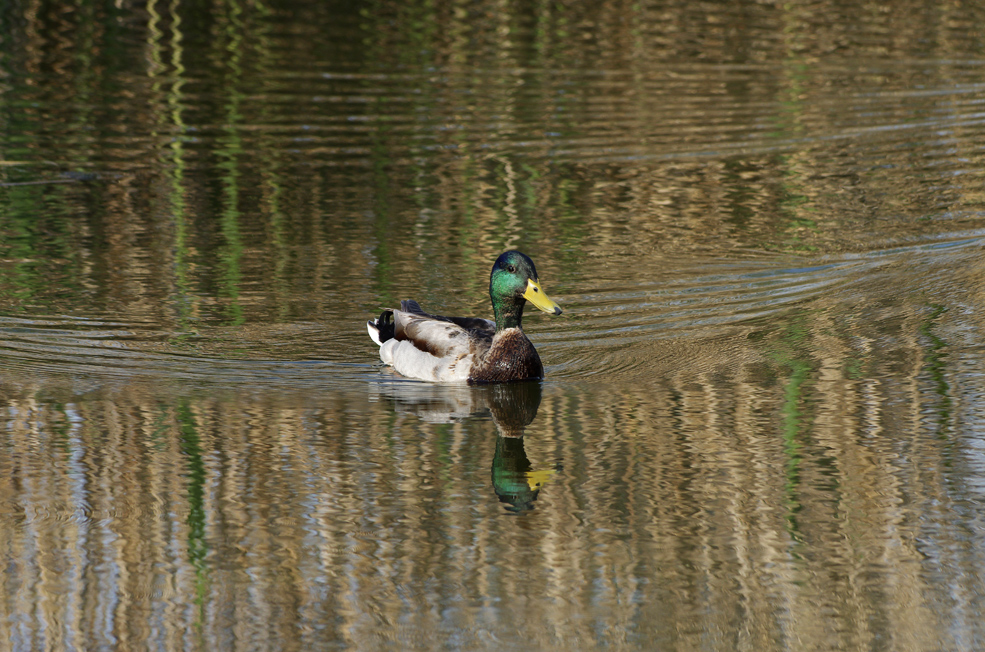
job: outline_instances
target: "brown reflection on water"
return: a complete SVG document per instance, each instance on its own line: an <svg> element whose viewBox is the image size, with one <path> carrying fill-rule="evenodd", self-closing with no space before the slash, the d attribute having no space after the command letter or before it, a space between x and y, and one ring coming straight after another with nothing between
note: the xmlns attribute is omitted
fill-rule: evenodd
<svg viewBox="0 0 985 652"><path fill-rule="evenodd" d="M982 209L978 68L983 43L956 26L981 22L975 6L925 8L917 2L862 15L836 3L790 7L756 3L725 7L608 3L588 7L475 5L471 9L379 2L364 10L324 2L250 5L239 11L220 3L194 10L181 4L64 9L60 3L13 4L4 54L4 97L14 108L3 120L3 183L42 185L0 187L0 309L38 314L108 315L134 322L154 321L186 333L202 326L346 318L421 291L444 297L448 277L463 280L462 298L472 308L483 307L486 262L508 247L528 248L554 279L634 281L667 273L654 259L674 255L747 258L794 252L844 254L954 237L979 229ZM600 259L586 279L586 259Z"/></svg>
<svg viewBox="0 0 985 652"><path fill-rule="evenodd" d="M973 4L728 3L389 2L66 3L35 0L0 5L0 584L0 637L13 649L380 649L970 649L983 638L983 404L982 123L982 9ZM524 323L548 367L547 383L498 388L447 388L404 383L378 366L362 322L409 296L434 312L488 314L488 268L499 251L528 250L565 317Z"/></svg>
<svg viewBox="0 0 985 652"><path fill-rule="evenodd" d="M981 542L963 533L977 528L975 467L961 460L973 440L959 425L973 419L971 398L984 390L976 374L940 367L948 330L947 313L931 309L912 313L887 307L875 330L845 326L827 310L791 314L786 324L732 340L727 364L719 342L691 346L690 360L637 383L553 383L488 388L440 387L388 380L328 391L311 384L303 393L258 385L190 391L172 383L103 384L83 392L58 379L3 379L0 545L6 552L4 628L16 647L125 645L199 649L252 647L287 649L333 642L363 649L392 644L428 650L441 642L470 649L497 644L588 649L599 645L778 648L810 642L827 649L869 647L884 639L896 650L917 650L980 635L980 623L962 620L956 591L981 597Z"/></svg>

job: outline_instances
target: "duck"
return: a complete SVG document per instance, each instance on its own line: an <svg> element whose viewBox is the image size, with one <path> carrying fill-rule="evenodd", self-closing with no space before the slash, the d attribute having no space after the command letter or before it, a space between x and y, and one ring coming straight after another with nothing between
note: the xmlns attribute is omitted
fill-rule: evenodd
<svg viewBox="0 0 985 652"><path fill-rule="evenodd" d="M555 315L563 314L560 306L550 299L540 284L534 263L525 253L510 249L497 258L490 273L489 292L495 320L473 317L450 317L427 314L415 300L402 300L399 309L385 309L378 318L367 321L367 331L379 348L380 359L402 376L431 382L479 384L500 383L540 379L544 378L544 369L537 351L522 329L523 309L528 302L541 311Z"/></svg>

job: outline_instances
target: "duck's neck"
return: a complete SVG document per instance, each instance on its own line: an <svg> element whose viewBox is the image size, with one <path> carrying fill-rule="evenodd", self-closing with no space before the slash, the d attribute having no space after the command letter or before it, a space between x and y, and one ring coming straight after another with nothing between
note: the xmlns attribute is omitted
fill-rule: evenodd
<svg viewBox="0 0 985 652"><path fill-rule="evenodd" d="M516 302L510 301L496 301L494 298L493 305L497 332L510 328L522 328L521 324L524 305L525 301Z"/></svg>

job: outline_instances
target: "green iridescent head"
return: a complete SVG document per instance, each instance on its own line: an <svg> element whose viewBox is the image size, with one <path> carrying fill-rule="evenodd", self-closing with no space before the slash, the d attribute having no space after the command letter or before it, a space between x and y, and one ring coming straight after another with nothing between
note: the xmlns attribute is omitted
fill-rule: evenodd
<svg viewBox="0 0 985 652"><path fill-rule="evenodd" d="M547 296L539 284L536 270L533 262L528 256L518 251L513 250L502 253L494 264L490 277L490 297L494 308L497 330L514 327L521 327L522 313L526 301L530 301L533 305L542 311L558 315L562 312L559 306Z"/></svg>

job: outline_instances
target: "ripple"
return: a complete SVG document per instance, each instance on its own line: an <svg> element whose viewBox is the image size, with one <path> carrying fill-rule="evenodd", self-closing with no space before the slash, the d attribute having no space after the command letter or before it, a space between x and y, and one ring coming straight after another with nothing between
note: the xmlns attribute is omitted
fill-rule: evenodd
<svg viewBox="0 0 985 652"><path fill-rule="evenodd" d="M674 268L678 278L640 283L628 288L622 283L610 283L585 293L567 293L562 297L569 323L560 329L542 321L528 329L548 363L548 373L566 378L604 374L618 377L648 369L653 373L692 358L694 345L704 340L723 347L725 340L746 337L751 326L771 323L789 311L830 310L834 314L853 313L873 297L895 300L901 306L917 300L927 291L940 291L937 271L977 259L985 237L959 237L869 253L804 260L795 265L765 262L699 262L696 269Z"/></svg>
<svg viewBox="0 0 985 652"><path fill-rule="evenodd" d="M122 379L141 380L165 379L174 382L190 382L195 384L245 386L260 384L269 388L349 383L356 378L364 378L373 366L312 360L291 361L252 359L234 359L205 355L194 351L195 341L201 336L185 339L189 333L163 331L140 324L73 318L20 318L0 316L0 356L7 371L102 380ZM231 345L242 358L244 348L258 352L265 348L265 340L250 341L239 339ZM209 348L222 350L212 339Z"/></svg>

